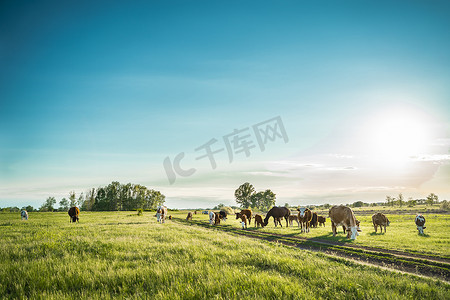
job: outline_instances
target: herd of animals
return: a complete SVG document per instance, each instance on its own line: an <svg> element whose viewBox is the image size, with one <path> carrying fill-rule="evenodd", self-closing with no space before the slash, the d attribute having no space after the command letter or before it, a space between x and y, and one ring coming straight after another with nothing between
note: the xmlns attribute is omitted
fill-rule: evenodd
<svg viewBox="0 0 450 300"><path fill-rule="evenodd" d="M275 206L269 210L265 217L257 214L252 215L251 209L244 209L235 214L238 221L239 219L243 229L247 228L253 218L256 227L266 227L271 216L273 219L276 228L278 224L282 227L282 219L284 218L286 222L286 227L293 226L294 220L302 232L308 233L311 227L325 226L326 217L321 216L307 208L303 207L297 209L298 214L292 214L288 208ZM334 206L329 209L329 216L332 226L333 236L336 236L338 226L342 226L344 232L347 232L347 238L356 239L360 232L359 223L350 207L342 205ZM372 215L372 222L376 233L379 225L381 232L386 232L386 228L390 223L389 219L383 214L378 212ZM226 221L228 213L222 210L218 212L209 211L209 221L210 225L219 225L221 220ZM158 206L156 213L157 223L165 223L166 218L171 219L168 215L168 210L166 206ZM415 223L420 234L424 234L425 224L425 217L419 213L415 218ZM79 222L80 211L78 207L71 207L68 212L70 218L70 222ZM25 210L21 210L21 220L28 220L28 212ZM193 213L189 212L185 220L191 221L193 217Z"/></svg>
<svg viewBox="0 0 450 300"><path fill-rule="evenodd" d="M321 216L307 208L303 207L297 209L298 213L293 215L287 207L272 207L264 217L258 214L252 215L251 209L244 209L237 213L235 213L236 219L240 221L242 228L246 229L248 224L249 226L253 217L255 227L266 227L271 216L273 218L275 226L280 225L282 228L282 219L284 218L286 222L286 227L293 226L294 220L302 232L308 233L311 227L325 226L326 217ZM344 232L347 232L347 237L354 240L361 230L359 226L360 222L356 218L351 208L343 205L333 206L329 211L329 216L332 226L333 236L336 236L338 226L342 226ZM386 227L390 225L389 219L382 213L379 212L372 215L372 220L375 231L380 227L380 232L386 232ZM221 220L226 220L227 214L224 210L217 212L209 211L209 221L210 225L219 225ZM425 225L425 219L423 215L419 214L415 218L415 223L420 234L424 234ZM193 214L189 212L185 220L192 220Z"/></svg>

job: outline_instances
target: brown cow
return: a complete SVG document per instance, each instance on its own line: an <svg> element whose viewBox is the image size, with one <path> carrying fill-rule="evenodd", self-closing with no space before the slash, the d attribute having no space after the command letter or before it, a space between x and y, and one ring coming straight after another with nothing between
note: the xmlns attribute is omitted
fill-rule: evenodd
<svg viewBox="0 0 450 300"><path fill-rule="evenodd" d="M262 226L260 227L264 227L262 216L258 214L257 213L254 217L255 221L255 226L257 227Z"/></svg>
<svg viewBox="0 0 450 300"><path fill-rule="evenodd" d="M318 220L319 226L323 225L325 228L326 217L320 216L318 216Z"/></svg>
<svg viewBox="0 0 450 300"><path fill-rule="evenodd" d="M316 212L312 212L312 218L310 223L311 227L316 228L317 228L318 224L318 216Z"/></svg>
<svg viewBox="0 0 450 300"><path fill-rule="evenodd" d="M79 222L79 217L80 211L78 207L71 207L68 212L68 213L70 217L70 222Z"/></svg>
<svg viewBox="0 0 450 300"><path fill-rule="evenodd" d="M167 215L167 207L165 206L159 206L158 205L156 214L157 218L157 222L160 223L165 223L165 219Z"/></svg>
<svg viewBox="0 0 450 300"><path fill-rule="evenodd" d="M306 233L310 231L310 223L312 219L312 212L307 208L298 208L297 210L299 211L298 215L298 219L300 223L301 227L301 231Z"/></svg>
<svg viewBox="0 0 450 300"><path fill-rule="evenodd" d="M242 228L243 230L245 226L245 229L247 229L247 219L248 221L246 214L243 214L240 216Z"/></svg>
<svg viewBox="0 0 450 300"><path fill-rule="evenodd" d="M389 220L384 214L380 213L375 213L377 214L372 215L372 219L375 231L376 233L377 231L377 227L380 226L380 231L383 232L383 228L384 226L384 231L386 234L386 226L389 226L390 222Z"/></svg>
<svg viewBox="0 0 450 300"><path fill-rule="evenodd" d="M273 217L275 225L276 228L278 223L282 228L281 219L281 218L285 218L286 222L286 227L288 227L288 222L290 214L291 214L289 209L285 207L278 207L274 206L276 207L271 208L267 214L264 220L264 226L267 226L269 218Z"/></svg>
<svg viewBox="0 0 450 300"><path fill-rule="evenodd" d="M186 220L190 221L188 220L192 221L193 214L191 213L193 212L188 212L186 219Z"/></svg>
<svg viewBox="0 0 450 300"><path fill-rule="evenodd" d="M358 231L360 231L359 227L356 223L356 220L353 212L350 207L345 206L341 205L339 206L333 206L329 211L329 215L331 222L332 226L333 236L336 236L337 230L337 226L344 226L347 232L347 238L355 239L358 234Z"/></svg>
<svg viewBox="0 0 450 300"><path fill-rule="evenodd" d="M296 221L298 225L298 227L300 226L299 219L298 220L298 215L290 215L289 218L289 224L292 228L293 225L293 221Z"/></svg>
<svg viewBox="0 0 450 300"><path fill-rule="evenodd" d="M250 221L252 217L252 211L249 209L243 209L245 210L240 210L242 211L238 213L234 213L236 214L236 219L242 218L241 217L242 215L246 215L247 219L248 220Z"/></svg>

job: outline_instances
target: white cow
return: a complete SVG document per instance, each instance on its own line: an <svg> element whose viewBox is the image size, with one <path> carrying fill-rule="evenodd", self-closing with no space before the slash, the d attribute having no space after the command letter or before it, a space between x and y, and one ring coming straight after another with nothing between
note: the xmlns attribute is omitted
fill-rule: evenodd
<svg viewBox="0 0 450 300"><path fill-rule="evenodd" d="M157 222L161 223L165 223L165 219L167 215L167 207L163 206L159 206L158 205L156 214L157 218Z"/></svg>
<svg viewBox="0 0 450 300"><path fill-rule="evenodd" d="M209 214L209 221L210 225L213 225L215 221L215 213L212 211L210 211Z"/></svg>
<svg viewBox="0 0 450 300"><path fill-rule="evenodd" d="M28 212L25 210L21 210L21 220L24 220L22 219L28 220Z"/></svg>

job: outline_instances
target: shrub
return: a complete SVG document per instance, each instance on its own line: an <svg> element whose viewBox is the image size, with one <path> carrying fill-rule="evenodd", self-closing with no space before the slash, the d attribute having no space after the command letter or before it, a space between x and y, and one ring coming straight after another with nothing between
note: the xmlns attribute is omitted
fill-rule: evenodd
<svg viewBox="0 0 450 300"><path fill-rule="evenodd" d="M143 215L143 211L145 211L141 208L140 208L138 209L137 210L137 214L138 216L142 216Z"/></svg>

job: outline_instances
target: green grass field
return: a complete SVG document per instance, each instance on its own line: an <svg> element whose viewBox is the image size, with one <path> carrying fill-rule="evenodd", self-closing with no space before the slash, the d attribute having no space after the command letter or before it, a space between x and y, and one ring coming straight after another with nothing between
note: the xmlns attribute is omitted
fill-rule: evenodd
<svg viewBox="0 0 450 300"><path fill-rule="evenodd" d="M362 266L342 259L332 258L322 254L232 235L219 231L169 221L165 224L157 224L153 214L146 211L142 217L133 212L81 212L79 224L70 224L67 213L30 213L29 221L21 221L19 214L0 213L0 294L2 298L43 298L48 299L99 298L104 299L115 298L200 299L210 298L223 299L313 299L396 299L401 298L450 299L450 286L439 281L401 274L368 266ZM435 240L427 251L443 254L444 248ZM364 232L357 241L368 243L373 236L363 227ZM432 220L426 239L433 241ZM310 234L325 234L331 230L329 224L321 233L314 231ZM384 237L396 234L392 225ZM173 216L185 217L185 212L171 212ZM231 218L225 224L240 224ZM206 215L195 215L194 218L203 218L207 219ZM389 244L390 238L383 242Z"/></svg>
<svg viewBox="0 0 450 300"><path fill-rule="evenodd" d="M294 236L313 238L319 238L327 240L344 242L353 244L393 250L397 250L432 255L441 256L450 258L450 215L446 214L426 214L426 227L424 236L419 236L414 221L415 215L409 214L386 214L392 224L387 227L387 233L380 233L379 226L376 234L372 222L371 215L358 215L358 210L354 213L360 222L360 227L362 231L355 241L348 240L341 227L336 237L332 236L331 224L328 217L325 227L314 228L308 233L302 233L294 221L294 227L285 228L285 220L282 221L283 228L275 227L271 217L269 223L264 229L259 229L268 232L287 234ZM221 225L241 228L240 222L230 215L226 222L222 222ZM209 216L198 214L193 216L193 220L203 220L207 222ZM188 212L177 212L171 214L184 218ZM252 220L250 228L254 228L254 220Z"/></svg>

